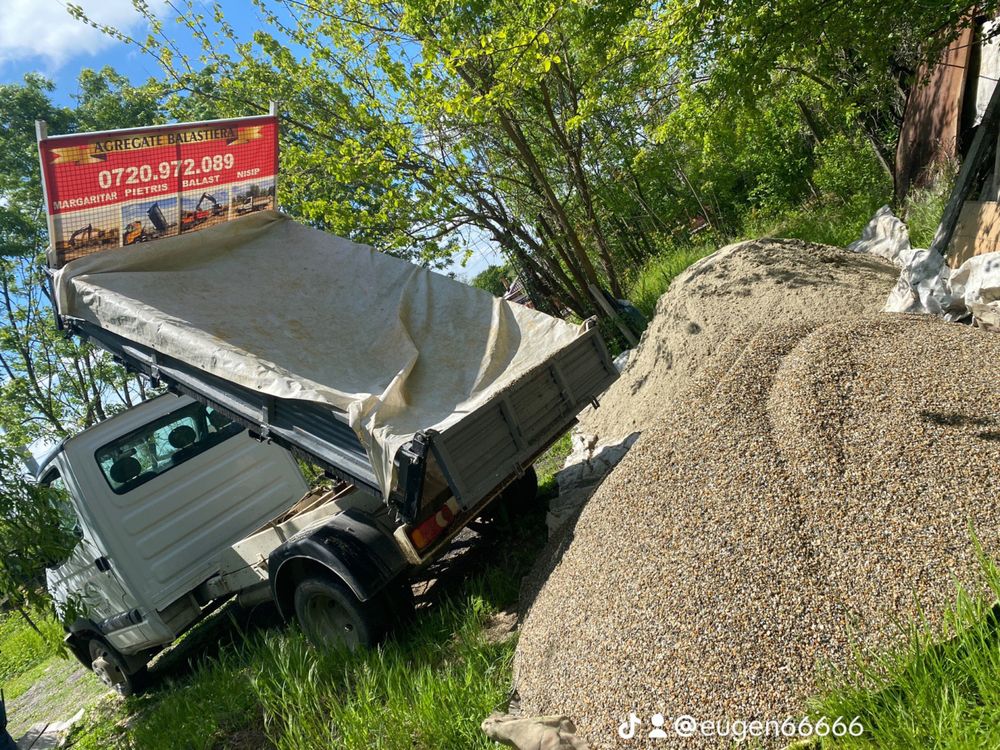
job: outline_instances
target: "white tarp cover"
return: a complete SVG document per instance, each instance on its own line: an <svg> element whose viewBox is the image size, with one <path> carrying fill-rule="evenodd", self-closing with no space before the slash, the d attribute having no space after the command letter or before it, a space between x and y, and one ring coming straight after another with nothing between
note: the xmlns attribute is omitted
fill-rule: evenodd
<svg viewBox="0 0 1000 750"><path fill-rule="evenodd" d="M943 256L936 251L912 248L905 222L894 216L889 206L882 206L863 231L861 239L849 245L847 249L884 258L901 268L900 276L883 309L887 312L932 314L953 323L970 317L974 323L985 329L1000 330L1000 251L971 257L955 270L948 267Z"/></svg>
<svg viewBox="0 0 1000 750"><path fill-rule="evenodd" d="M277 397L318 402L342 410L367 449L384 493L392 486L394 453L420 429L445 429L569 345L582 329L521 305L507 303L487 293L405 261L297 223L276 212L263 212L192 234L98 253L73 261L55 274L55 288L60 313L85 320L225 379Z"/></svg>

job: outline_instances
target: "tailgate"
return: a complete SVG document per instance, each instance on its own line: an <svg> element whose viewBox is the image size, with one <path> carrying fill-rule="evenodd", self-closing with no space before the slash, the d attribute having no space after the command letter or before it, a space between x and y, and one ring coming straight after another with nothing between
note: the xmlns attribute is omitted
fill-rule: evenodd
<svg viewBox="0 0 1000 750"><path fill-rule="evenodd" d="M472 508L500 490L509 481L517 476L573 424L577 415L612 383L619 375L596 328L592 327L574 342L560 351L544 364L448 429L431 436L430 447L461 509Z"/></svg>

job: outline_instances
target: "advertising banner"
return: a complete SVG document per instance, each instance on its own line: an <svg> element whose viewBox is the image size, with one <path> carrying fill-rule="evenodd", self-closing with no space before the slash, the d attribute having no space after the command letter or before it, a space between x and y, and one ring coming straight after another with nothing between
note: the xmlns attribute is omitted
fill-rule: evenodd
<svg viewBox="0 0 1000 750"><path fill-rule="evenodd" d="M275 193L278 164L278 126L276 114L265 116L114 131L43 137L40 132L39 147L51 239L49 265L56 269L75 259L104 249L152 241L164 237L195 231L251 213L276 207Z"/></svg>

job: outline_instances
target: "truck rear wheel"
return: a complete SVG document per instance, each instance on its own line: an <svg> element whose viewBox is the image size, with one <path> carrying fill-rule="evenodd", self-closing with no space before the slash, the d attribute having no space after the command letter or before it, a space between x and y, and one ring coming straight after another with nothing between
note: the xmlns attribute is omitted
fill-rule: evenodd
<svg viewBox="0 0 1000 750"><path fill-rule="evenodd" d="M96 676L111 690L124 697L131 696L135 690L135 675L130 672L125 659L111 646L103 640L95 638L90 641L89 648L91 659L91 667Z"/></svg>
<svg viewBox="0 0 1000 750"><path fill-rule="evenodd" d="M387 613L380 596L367 602L361 602L345 584L331 576L317 575L302 579L296 587L294 597L295 611L300 624L309 641L317 648L345 647L349 650L373 647L383 638L387 630Z"/></svg>

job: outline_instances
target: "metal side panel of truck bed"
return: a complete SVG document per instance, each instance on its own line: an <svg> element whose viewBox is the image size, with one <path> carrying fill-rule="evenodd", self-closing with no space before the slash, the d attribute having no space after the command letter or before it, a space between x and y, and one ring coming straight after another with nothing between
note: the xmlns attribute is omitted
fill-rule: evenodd
<svg viewBox="0 0 1000 750"><path fill-rule="evenodd" d="M592 328L575 342L555 355L544 364L445 431L433 435L430 446L454 494L463 508L472 507L510 476L512 467L519 472L528 466L574 422L577 415L617 378L617 372L596 329Z"/></svg>
<svg viewBox="0 0 1000 750"><path fill-rule="evenodd" d="M591 326L566 348L445 430L420 432L395 455L399 482L390 496L383 498L405 523L414 523L429 511L436 498L424 496L427 463L436 463L462 509L475 508L514 479L576 421L576 416L617 378L617 372L597 329ZM313 461L331 474L382 497L364 447L347 423L346 415L313 402L277 398L244 388L88 323L73 320L71 328L107 351L131 370L205 402L249 427L251 431Z"/></svg>

